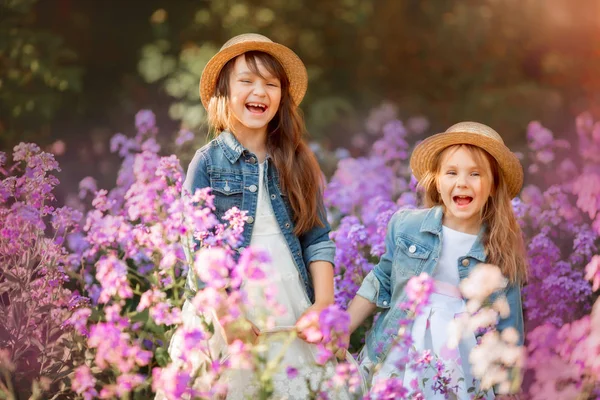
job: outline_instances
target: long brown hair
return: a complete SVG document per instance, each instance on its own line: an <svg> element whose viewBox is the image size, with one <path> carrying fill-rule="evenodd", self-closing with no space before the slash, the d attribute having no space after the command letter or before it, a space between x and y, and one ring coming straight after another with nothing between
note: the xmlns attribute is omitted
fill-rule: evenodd
<svg viewBox="0 0 600 400"><path fill-rule="evenodd" d="M512 282L524 283L527 278L527 261L522 232L514 214L507 186L502 176L496 159L480 147L464 144L450 146L436 155L434 169L427 172L418 184L424 189L423 198L426 207L440 205L444 206L441 196L437 189L437 180L440 174L441 164L444 155L457 150L461 147L468 149L476 162L481 167L487 164L490 168L493 181L491 194L481 211L481 220L487 227L483 240L486 254L486 262L499 266L503 274Z"/></svg>
<svg viewBox="0 0 600 400"><path fill-rule="evenodd" d="M259 61L271 75L279 79L281 84L281 99L278 111L268 125L267 142L267 149L272 158L278 173L282 191L288 198L292 209L295 226L294 233L298 236L316 226L323 226L318 214L324 215L324 208L320 200L324 189L324 180L317 159L304 140L306 133L304 120L300 110L294 102L289 92L289 80L281 64L272 56L266 53L257 51L249 51L239 57L244 57L250 70L254 73L262 77L257 65ZM231 126L231 114L228 106L229 80L236 58L227 63L220 72L214 94L209 103L208 112L209 123L214 128L216 136Z"/></svg>

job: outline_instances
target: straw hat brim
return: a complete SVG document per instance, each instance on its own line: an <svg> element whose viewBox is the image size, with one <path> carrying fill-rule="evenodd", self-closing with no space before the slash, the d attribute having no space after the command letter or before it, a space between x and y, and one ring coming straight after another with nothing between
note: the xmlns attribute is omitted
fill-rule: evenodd
<svg viewBox="0 0 600 400"><path fill-rule="evenodd" d="M510 197L513 198L519 194L523 184L523 170L520 162L516 155L509 150L504 144L493 138L480 134L468 132L450 132L436 134L424 140L414 148L410 161L410 165L413 173L417 180L421 180L425 173L433 169L436 155L447 147L458 144L470 144L481 148L488 152L497 161L504 179L505 179Z"/></svg>
<svg viewBox="0 0 600 400"><path fill-rule="evenodd" d="M308 78L306 68L304 64L298 56L291 50L285 46L274 42L254 41L244 41L227 47L219 51L216 55L212 57L203 70L199 87L200 95L203 106L207 109L211 98L214 93L218 77L221 70L228 61L248 51L261 51L269 54L277 59L284 69L288 78L290 84L289 91L295 105L299 105L305 95L307 88Z"/></svg>

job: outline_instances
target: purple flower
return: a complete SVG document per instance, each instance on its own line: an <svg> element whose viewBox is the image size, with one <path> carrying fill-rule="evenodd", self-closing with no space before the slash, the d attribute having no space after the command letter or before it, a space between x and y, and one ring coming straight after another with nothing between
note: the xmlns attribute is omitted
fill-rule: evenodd
<svg viewBox="0 0 600 400"><path fill-rule="evenodd" d="M434 287L434 281L429 275L425 273L421 273L417 278L417 276L410 278L407 284L405 289L408 299L414 306L418 310L429 303L429 297L433 291Z"/></svg>
<svg viewBox="0 0 600 400"><path fill-rule="evenodd" d="M403 386L402 379L393 377L391 378L378 380L373 386L370 391L368 395L364 399L373 400L384 400L407 399L409 394L408 389Z"/></svg>
<svg viewBox="0 0 600 400"><path fill-rule="evenodd" d="M286 369L286 373L289 380L295 379L298 375L298 371L296 368L289 366Z"/></svg>
<svg viewBox="0 0 600 400"><path fill-rule="evenodd" d="M152 111L148 110L141 110L136 114L135 119L135 124L137 129L139 133L145 134L156 130L156 119L155 115Z"/></svg>
<svg viewBox="0 0 600 400"><path fill-rule="evenodd" d="M91 309L87 308L79 308L74 311L72 315L63 325L64 327L71 326L82 336L87 336L89 333L87 326L88 319L92 313Z"/></svg>
<svg viewBox="0 0 600 400"><path fill-rule="evenodd" d="M180 147L181 146L186 143L193 140L194 138L194 134L190 131L186 129L181 129L178 133L177 137L175 141L176 146Z"/></svg>
<svg viewBox="0 0 600 400"><path fill-rule="evenodd" d="M79 186L79 198L83 199L89 193L94 193L98 190L97 185L97 183L95 179L89 176L80 181Z"/></svg>
<svg viewBox="0 0 600 400"><path fill-rule="evenodd" d="M73 378L71 384L71 388L78 394L82 395L85 400L96 398L95 397L99 395L95 388L96 380L93 376L89 367L85 365L83 365L76 368L74 372Z"/></svg>
<svg viewBox="0 0 600 400"><path fill-rule="evenodd" d="M107 303L114 297L118 296L118 298L123 299L129 298L134 295L127 279L127 266L124 262L113 255L101 257L96 264L96 279L100 282L102 289L98 301L101 303Z"/></svg>
<svg viewBox="0 0 600 400"><path fill-rule="evenodd" d="M181 399L184 395L189 394L191 381L190 373L184 370L180 370L176 365L171 364L165 368L154 367L152 371L152 387L155 392L161 391L165 395L167 399L172 400Z"/></svg>

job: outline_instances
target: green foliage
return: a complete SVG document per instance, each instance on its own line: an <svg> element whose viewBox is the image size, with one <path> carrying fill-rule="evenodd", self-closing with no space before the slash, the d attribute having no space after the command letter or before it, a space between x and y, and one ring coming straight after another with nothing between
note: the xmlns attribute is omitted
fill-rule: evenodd
<svg viewBox="0 0 600 400"><path fill-rule="evenodd" d="M81 88L81 69L73 63L77 59L74 53L66 48L62 38L52 33L40 29L35 26L36 18L33 8L37 0L10 0L0 3L0 78L0 148L7 148L21 140L40 140L42 127L52 121L60 107L65 94L71 92L79 92Z"/></svg>
<svg viewBox="0 0 600 400"><path fill-rule="evenodd" d="M339 73L346 71L335 68L336 63L350 64L354 58L354 54L329 51L337 46L344 50L346 46L339 46L340 38L354 40L368 20L373 8L369 0L338 0L330 2L311 2L270 0L259 3L229 0L196 4L185 13L191 16L175 40L170 36L171 26L166 10L157 10L151 19L154 29L156 40L143 48L138 68L141 75L148 82L160 82L166 93L175 99L169 109L169 115L188 128L197 128L205 122L206 115L198 97L198 83L202 71L207 62L230 37L244 32L258 32L286 45L298 53L307 66L310 82L309 91L304 102L309 129L322 132L331 124L343 116L354 113L354 106L348 98L351 92L343 89L348 84L340 81L353 78Z"/></svg>
<svg viewBox="0 0 600 400"><path fill-rule="evenodd" d="M494 1L370 1L362 0L298 1L268 0L257 3L246 0L229 0L188 4L186 9L159 9L151 19L156 40L143 49L139 70L146 81L160 83L166 93L174 98L169 111L172 118L182 121L187 128L198 128L206 118L198 98L197 84L204 65L225 41L235 35L246 32L258 32L292 48L306 64L309 72L309 89L302 106L306 114L309 130L314 138L331 140L339 145L347 145L349 132L360 130L358 110L371 108L382 101L390 101L399 105L401 119L414 115L430 115L434 131L460 120L478 120L496 127L512 146L523 145L523 128L529 120L544 120L550 127L570 119L564 104L588 108L595 98L600 82L589 78L600 62L592 42L583 39L592 35L596 25L588 15L593 5L591 1L583 1L580 9L571 8L567 1L559 0L550 8L541 0L524 3L516 0ZM575 40L582 45L569 46Z"/></svg>

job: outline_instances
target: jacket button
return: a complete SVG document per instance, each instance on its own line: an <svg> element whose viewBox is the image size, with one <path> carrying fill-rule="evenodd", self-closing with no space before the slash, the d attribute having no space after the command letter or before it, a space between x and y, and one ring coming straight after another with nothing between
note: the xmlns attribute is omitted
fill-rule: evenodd
<svg viewBox="0 0 600 400"><path fill-rule="evenodd" d="M237 250L238 253L242 253L245 249L244 247L239 247Z"/></svg>
<svg viewBox="0 0 600 400"><path fill-rule="evenodd" d="M285 228L288 228L289 229L291 225L290 225L289 221L288 223L285 223Z"/></svg>
<svg viewBox="0 0 600 400"><path fill-rule="evenodd" d="M465 267L469 266L470 263L468 259L466 258L462 260L461 264Z"/></svg>
<svg viewBox="0 0 600 400"><path fill-rule="evenodd" d="M271 196L271 199L275 200L276 199L276 195L275 194L271 194L270 198Z"/></svg>
<svg viewBox="0 0 600 400"><path fill-rule="evenodd" d="M382 305L383 304L385 306L389 305L388 304L388 302L387 301L383 301Z"/></svg>
<svg viewBox="0 0 600 400"><path fill-rule="evenodd" d="M416 249L416 246L415 245L411 245L408 250L409 250L410 253L415 253Z"/></svg>
<svg viewBox="0 0 600 400"><path fill-rule="evenodd" d="M254 218L251 216L250 215L247 219L247 223L252 224L254 222Z"/></svg>
<svg viewBox="0 0 600 400"><path fill-rule="evenodd" d="M248 161L252 164L255 164L256 163L256 159L255 157L251 157Z"/></svg>
<svg viewBox="0 0 600 400"><path fill-rule="evenodd" d="M256 185L252 184L254 185L249 186L249 188L248 188L250 192L254 192L253 193L257 191L257 189L258 189Z"/></svg>

